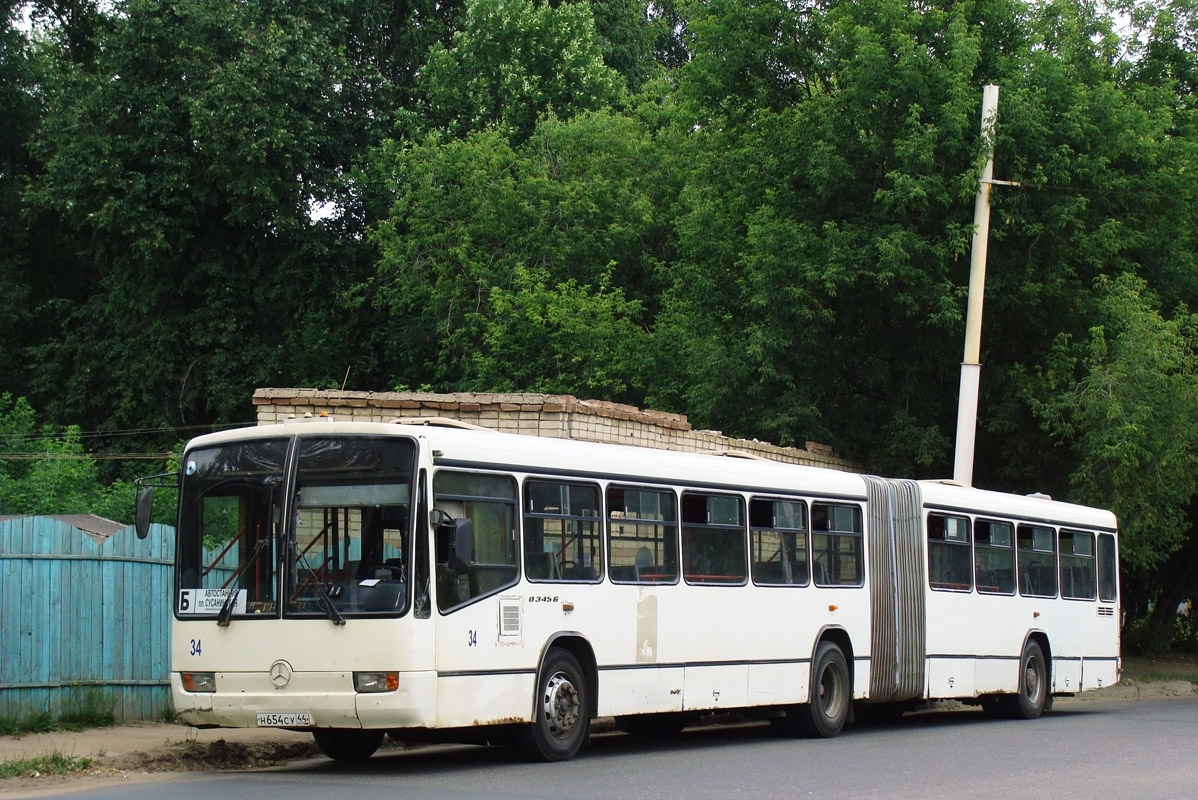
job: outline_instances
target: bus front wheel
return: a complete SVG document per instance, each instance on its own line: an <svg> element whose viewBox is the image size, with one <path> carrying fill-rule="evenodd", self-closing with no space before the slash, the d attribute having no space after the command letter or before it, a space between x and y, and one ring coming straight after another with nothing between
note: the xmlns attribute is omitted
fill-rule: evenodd
<svg viewBox="0 0 1198 800"><path fill-rule="evenodd" d="M578 660L567 649L551 648L548 653L538 674L534 718L523 734L522 749L529 758L536 761L563 761L572 758L586 740L590 724L588 686Z"/></svg>
<svg viewBox="0 0 1198 800"><path fill-rule="evenodd" d="M319 749L328 757L337 761L348 762L365 761L380 747L386 731L372 730L318 729L313 731L313 737Z"/></svg>

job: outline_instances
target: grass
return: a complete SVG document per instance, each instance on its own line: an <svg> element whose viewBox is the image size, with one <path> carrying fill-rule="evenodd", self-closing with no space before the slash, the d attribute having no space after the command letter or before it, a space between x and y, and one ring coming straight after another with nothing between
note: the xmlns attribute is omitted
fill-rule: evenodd
<svg viewBox="0 0 1198 800"><path fill-rule="evenodd" d="M1149 656L1128 656L1123 659L1123 681L1133 683L1179 680L1198 684L1198 654L1171 653Z"/></svg>
<svg viewBox="0 0 1198 800"><path fill-rule="evenodd" d="M0 778L34 778L46 775L66 775L78 773L87 770L92 763L90 758L70 756L57 752L51 754L34 758L22 759L0 762Z"/></svg>
<svg viewBox="0 0 1198 800"><path fill-rule="evenodd" d="M81 730L85 728L108 727L115 724L115 716L113 712L115 701L111 693L100 689L88 688L73 695L66 704L59 717L59 724L69 730Z"/></svg>
<svg viewBox="0 0 1198 800"><path fill-rule="evenodd" d="M113 726L116 721L113 711L114 703L110 695L102 691L90 689L73 697L56 717L48 711L36 712L21 718L0 717L0 734L15 737L27 734L45 733L60 730L80 731L85 729Z"/></svg>
<svg viewBox="0 0 1198 800"><path fill-rule="evenodd" d="M60 728L57 722L48 712L37 712L21 718L0 717L0 735L13 736L19 736L25 734L51 732Z"/></svg>

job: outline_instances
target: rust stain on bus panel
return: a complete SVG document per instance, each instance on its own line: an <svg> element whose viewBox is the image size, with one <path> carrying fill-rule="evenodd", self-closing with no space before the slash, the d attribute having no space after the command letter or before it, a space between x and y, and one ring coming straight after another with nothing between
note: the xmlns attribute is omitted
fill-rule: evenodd
<svg viewBox="0 0 1198 800"><path fill-rule="evenodd" d="M471 727L482 727L498 725L524 724L528 721L517 717L513 716L511 717L501 718L487 721L475 719L470 724Z"/></svg>

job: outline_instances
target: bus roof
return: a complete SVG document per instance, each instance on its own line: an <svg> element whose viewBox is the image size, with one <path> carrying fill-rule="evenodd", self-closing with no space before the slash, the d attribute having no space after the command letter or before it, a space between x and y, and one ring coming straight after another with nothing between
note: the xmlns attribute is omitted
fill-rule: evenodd
<svg viewBox="0 0 1198 800"><path fill-rule="evenodd" d="M438 466L499 469L525 473L540 473L625 482L667 483L732 491L741 489L836 498L866 499L866 480L861 474L819 467L701 452L685 452L630 445L591 442L480 429L390 422L338 421L330 417L235 429L201 436L189 443L188 448L214 446L225 442L299 435L360 435L405 436L424 440ZM1043 496L1010 494L962 486L951 481L918 480L924 505L936 508L1114 530L1116 518L1110 511L1047 499Z"/></svg>
<svg viewBox="0 0 1198 800"><path fill-rule="evenodd" d="M187 449L217 445L225 442L298 435L404 435L426 441L437 465L499 469L525 473L550 472L561 475L622 481L680 483L697 487L717 487L732 490L750 488L833 497L863 499L867 496L863 476L845 471L759 459L700 452L684 452L630 445L603 443L485 430L396 423L345 421L315 418L301 425L291 422L234 429L198 437L190 442Z"/></svg>
<svg viewBox="0 0 1198 800"><path fill-rule="evenodd" d="M951 481L920 481L921 492L925 506L949 510L966 510L979 514L990 514L1016 518L1026 521L1035 521L1065 525L1074 525L1114 531L1117 525L1115 515L1107 510L1053 500L1043 495L1018 495L966 487Z"/></svg>

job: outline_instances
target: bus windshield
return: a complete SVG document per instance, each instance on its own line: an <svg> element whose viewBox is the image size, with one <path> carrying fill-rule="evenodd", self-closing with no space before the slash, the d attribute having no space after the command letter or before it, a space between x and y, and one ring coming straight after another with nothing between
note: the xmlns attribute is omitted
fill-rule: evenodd
<svg viewBox="0 0 1198 800"><path fill-rule="evenodd" d="M185 455L180 502L176 610L181 617L214 615L277 614L277 527L282 517L284 463L289 443L286 439L229 443L223 446L192 450Z"/></svg>
<svg viewBox="0 0 1198 800"><path fill-rule="evenodd" d="M299 439L296 487L292 512L294 524L288 544L285 608L287 615L391 615L405 613L410 596L412 479L415 456L414 444L406 438L323 437Z"/></svg>
<svg viewBox="0 0 1198 800"><path fill-rule="evenodd" d="M412 517L410 510L416 445L407 438L354 436L300 436L294 443L295 478L288 480L286 467L293 442L291 438L239 442L189 451L185 457L179 531L177 613L180 617L215 616L222 625L231 619L288 616L324 616L341 623L348 616L392 616L406 613L410 599L408 576Z"/></svg>

